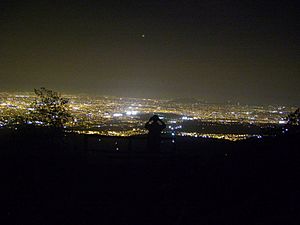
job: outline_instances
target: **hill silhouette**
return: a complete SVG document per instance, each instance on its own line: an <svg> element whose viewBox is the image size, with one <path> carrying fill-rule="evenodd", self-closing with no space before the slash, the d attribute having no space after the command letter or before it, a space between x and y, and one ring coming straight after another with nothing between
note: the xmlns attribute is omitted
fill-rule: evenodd
<svg viewBox="0 0 300 225"><path fill-rule="evenodd" d="M2 129L0 134L1 146L1 177L8 188L2 205L8 221L2 224L165 224L274 224L298 224L300 191L297 181L299 177L299 163L298 136L283 136L275 138L253 139L236 142L209 139L185 138L176 138L176 149L168 144L166 139L160 153L146 152L145 137L131 137L131 148L127 148L128 139L124 138L94 136L87 138L81 135L65 134L49 137L49 131L35 130L18 133ZM115 147L116 141L120 147L118 151ZM99 145L91 144L96 140ZM85 142L89 142L88 148Z"/></svg>

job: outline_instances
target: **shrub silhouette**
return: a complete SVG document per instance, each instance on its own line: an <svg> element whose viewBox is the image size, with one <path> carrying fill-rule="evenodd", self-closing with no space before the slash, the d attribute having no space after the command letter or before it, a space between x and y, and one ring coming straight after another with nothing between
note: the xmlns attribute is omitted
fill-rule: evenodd
<svg viewBox="0 0 300 225"><path fill-rule="evenodd" d="M295 126L299 126L300 124L300 108L299 108L294 112L289 114L287 118L287 124L290 125Z"/></svg>
<svg viewBox="0 0 300 225"><path fill-rule="evenodd" d="M68 108L68 104L69 100L65 98L61 97L60 93L47 89L44 86L39 89L33 89L37 97L32 104L32 108L34 109L31 113L30 118L36 123L41 123L41 125L46 126L57 128L61 128L68 122L72 119L71 115Z"/></svg>

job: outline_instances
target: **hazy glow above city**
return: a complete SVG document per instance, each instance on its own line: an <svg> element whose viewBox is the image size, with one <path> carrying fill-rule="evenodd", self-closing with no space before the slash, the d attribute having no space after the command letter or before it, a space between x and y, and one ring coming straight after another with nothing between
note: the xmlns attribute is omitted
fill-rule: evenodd
<svg viewBox="0 0 300 225"><path fill-rule="evenodd" d="M299 1L221 1L217 0L201 1L173 1L169 0L137 1L84 1L80 0L64 1L1 1L0 6L0 69L0 91L29 91L42 86L62 92L85 93L92 95L112 95L143 98L198 98L212 102L220 103L229 101L244 104L264 104L299 105L300 94L299 57Z"/></svg>

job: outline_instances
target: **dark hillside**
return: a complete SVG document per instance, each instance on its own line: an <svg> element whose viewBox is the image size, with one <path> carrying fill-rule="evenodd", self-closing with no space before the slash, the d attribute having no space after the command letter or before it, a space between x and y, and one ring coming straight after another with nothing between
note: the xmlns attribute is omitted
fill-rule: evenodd
<svg viewBox="0 0 300 225"><path fill-rule="evenodd" d="M145 141L144 137L133 137L131 150L128 152L125 139L115 137L111 138L101 137L101 146L92 145L93 138L99 141L99 137L88 138L88 148L86 148L85 138L79 135L51 136L46 132L27 131L27 136L16 132L1 130L1 175L3 182L8 189L4 193L5 201L1 201L8 222L3 224L124 224L132 225L149 224L180 224L184 225L198 224L227 225L238 224L298 224L297 217L299 211L300 191L297 181L299 177L299 155L297 135L266 139L256 139L237 142L231 142L208 139L176 138L176 149L165 143L161 153L146 152L143 146ZM121 149L116 151L115 146L116 141Z"/></svg>

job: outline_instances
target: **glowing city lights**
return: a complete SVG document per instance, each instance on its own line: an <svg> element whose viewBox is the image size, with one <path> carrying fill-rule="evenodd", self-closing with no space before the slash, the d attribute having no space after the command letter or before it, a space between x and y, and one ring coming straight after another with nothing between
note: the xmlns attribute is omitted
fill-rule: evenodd
<svg viewBox="0 0 300 225"><path fill-rule="evenodd" d="M167 126L163 133L172 137L179 136L185 136L209 138L220 138L230 140L239 140L248 138L254 136L245 134L214 134L207 128L217 124L229 126L236 124L244 125L245 129L251 126L255 126L262 127L270 124L279 125L285 125L288 113L296 110L292 107L274 106L255 106L207 104L208 103L190 104L167 100L148 99L126 98L122 98L105 96L95 97L75 95L64 96L70 99L70 108L73 119L73 121L65 125L79 133L112 136L130 136L147 134L147 132L144 128L145 123L153 114L157 114L160 118L166 122ZM12 122L11 119L18 115L26 115L31 111L36 110L30 106L35 96L33 93L16 94L10 92L0 95L0 120L1 128ZM43 125L41 121L28 120L27 124ZM199 121L207 125L199 125ZM255 135L260 135L258 131Z"/></svg>

